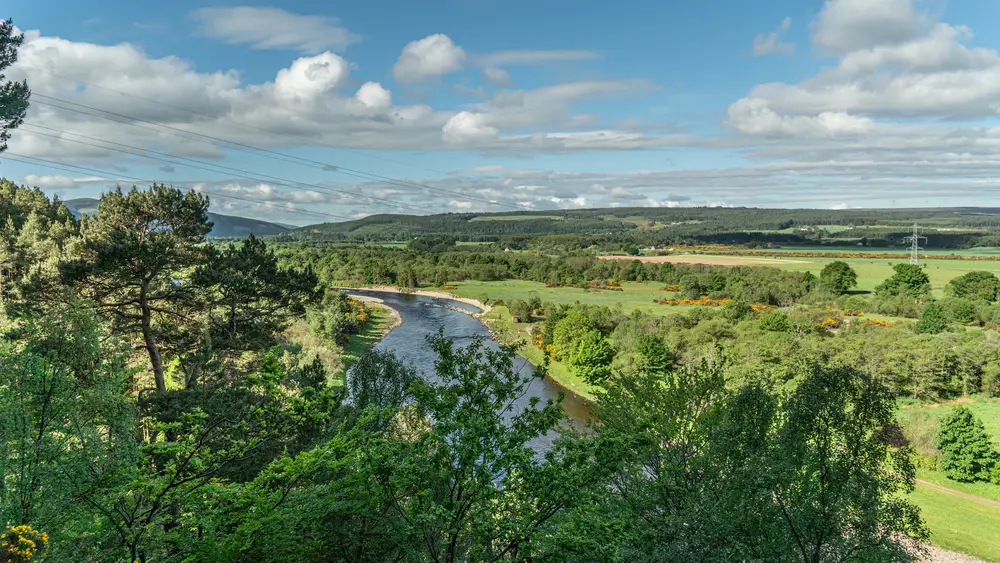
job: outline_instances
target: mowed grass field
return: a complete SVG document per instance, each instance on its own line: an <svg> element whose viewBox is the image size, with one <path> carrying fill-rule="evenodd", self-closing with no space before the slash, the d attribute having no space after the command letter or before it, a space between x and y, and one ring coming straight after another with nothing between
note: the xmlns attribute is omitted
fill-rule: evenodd
<svg viewBox="0 0 1000 563"><path fill-rule="evenodd" d="M985 503L963 497L919 483L910 498L921 508L921 514L929 529L932 542L944 548L965 553L987 561L1000 562L1000 509Z"/></svg>

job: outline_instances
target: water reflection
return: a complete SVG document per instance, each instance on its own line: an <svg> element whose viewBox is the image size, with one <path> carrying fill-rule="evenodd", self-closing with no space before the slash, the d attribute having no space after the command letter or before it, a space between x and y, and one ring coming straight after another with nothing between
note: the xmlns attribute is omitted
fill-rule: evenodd
<svg viewBox="0 0 1000 563"><path fill-rule="evenodd" d="M488 346L497 346L482 323L470 315L447 308L446 305L472 312L479 311L475 307L458 301L405 294L356 291L351 290L351 294L379 297L390 307L398 311L403 319L403 324L392 330L375 348L392 352L403 361L412 365L422 376L433 379L436 355L428 346L426 337L443 328L445 337L454 341L457 346L465 346L476 336L485 337ZM514 364L515 369L530 381L527 393L518 400L517 406L522 409L527 406L532 397L538 397L543 403L546 399L558 397L561 390L556 384L548 380L533 377L534 367L519 355ZM590 416L585 403L570 395L565 395L562 405L570 420L577 426ZM547 451L551 446L552 436L545 436L531 445L540 451Z"/></svg>

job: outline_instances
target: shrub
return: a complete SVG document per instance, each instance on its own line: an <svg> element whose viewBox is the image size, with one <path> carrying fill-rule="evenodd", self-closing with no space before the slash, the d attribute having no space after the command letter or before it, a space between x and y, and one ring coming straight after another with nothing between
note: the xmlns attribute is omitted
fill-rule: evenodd
<svg viewBox="0 0 1000 563"><path fill-rule="evenodd" d="M953 296L989 302L994 302L1000 294L1000 279L990 272L982 271L973 271L952 280L946 287L946 292Z"/></svg>
<svg viewBox="0 0 1000 563"><path fill-rule="evenodd" d="M889 296L905 294L912 298L924 296L930 292L929 276L919 266L911 264L898 264L893 267L895 273L876 288L876 293L883 296Z"/></svg>
<svg viewBox="0 0 1000 563"><path fill-rule="evenodd" d="M760 325L762 329L771 332L789 332L791 329L791 324L788 317L785 313L778 311L773 311L762 315L759 318Z"/></svg>
<svg viewBox="0 0 1000 563"><path fill-rule="evenodd" d="M982 480L987 481L991 479L1000 456L993 447L982 423L970 410L964 407L958 407L942 421L935 445L942 453L939 465L941 469L948 477L957 481L969 481Z"/></svg>
<svg viewBox="0 0 1000 563"><path fill-rule="evenodd" d="M919 321L916 326L916 332L922 334L937 334L946 331L948 327L948 321L943 308L938 302L930 302L924 307Z"/></svg>

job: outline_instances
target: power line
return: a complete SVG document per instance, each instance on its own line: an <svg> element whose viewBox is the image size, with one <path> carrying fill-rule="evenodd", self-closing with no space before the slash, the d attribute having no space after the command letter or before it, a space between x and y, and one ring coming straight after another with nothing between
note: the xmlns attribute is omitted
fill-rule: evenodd
<svg viewBox="0 0 1000 563"><path fill-rule="evenodd" d="M263 174L258 174L241 169L202 161L195 159L110 141L48 127L31 124L25 124L31 128L38 128L56 132L65 135L71 135L107 144L126 148L132 150L117 149L113 147L104 146L50 134L27 130L31 134L122 153L167 163L213 172L221 172L204 166L209 166L226 171L238 173L249 179L261 182L269 182L277 185L299 190L317 190L322 192L343 194L356 199L361 199L374 203L393 206L403 209L408 209L427 212L433 209L412 204L405 204L382 198L355 193L345 190L301 182L292 181L279 177ZM139 151L178 160L168 160L131 151ZM188 164L179 160L192 162L197 164ZM304 187L296 187L293 183Z"/></svg>
<svg viewBox="0 0 1000 563"><path fill-rule="evenodd" d="M44 159L19 154L8 151L2 154L6 159L51 169L72 172L84 172L101 175L110 180L154 184L155 181L147 179L113 174L102 170ZM351 220L344 216L322 212L280 206L270 202L221 194L214 192L207 192L210 198L216 197L253 203L275 208L285 212L326 217L343 220Z"/></svg>
<svg viewBox="0 0 1000 563"><path fill-rule="evenodd" d="M154 99L102 86L70 77L64 76L39 68L23 64L19 67L44 73L60 79L111 92L193 114L199 116L224 121L250 129L288 138L305 138L305 136L273 131L224 117L215 116L184 107L171 104ZM405 162L348 148L310 140L312 144L401 165L445 175L473 180L478 183L483 183L479 180L469 176ZM482 198L482 200L495 205L499 205L515 209L531 209L530 206L517 203L508 203ZM468 199L470 195L459 192L453 192L440 188L434 188L443 192ZM474 196L470 196L476 199L481 199ZM486 185L492 189L492 185Z"/></svg>
<svg viewBox="0 0 1000 563"><path fill-rule="evenodd" d="M221 144L236 150L262 153L266 157L290 163L319 168L326 171L372 181L379 181L404 188L424 190L441 193L468 200L472 200L519 209L528 207L520 204L510 204L486 198L443 189L407 180L399 180L389 177L337 165L295 156L239 142L203 134L118 113L41 94L33 94L32 98L42 98L63 104L98 112L128 120L123 121L112 119L103 115L98 115L45 102L35 102L45 105L130 125L134 122L144 123L197 138L181 137L212 145ZM166 131L153 130L160 134Z"/></svg>

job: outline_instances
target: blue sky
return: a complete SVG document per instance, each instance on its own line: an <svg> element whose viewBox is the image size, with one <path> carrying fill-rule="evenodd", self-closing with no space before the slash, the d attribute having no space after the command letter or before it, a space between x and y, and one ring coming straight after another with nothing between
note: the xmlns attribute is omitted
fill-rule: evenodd
<svg viewBox="0 0 1000 563"><path fill-rule="evenodd" d="M6 13L27 36L20 60L7 76L27 79L36 95L28 120L0 161L0 174L65 198L92 197L113 184L152 179L208 193L219 212L304 224L381 212L498 211L607 206L711 205L828 208L893 206L996 205L1000 106L1000 44L989 32L1000 19L1000 3L979 1L887 0L640 2L453 0L434 2L128 3L49 0L8 4Z"/></svg>

